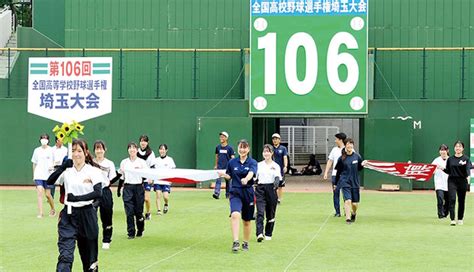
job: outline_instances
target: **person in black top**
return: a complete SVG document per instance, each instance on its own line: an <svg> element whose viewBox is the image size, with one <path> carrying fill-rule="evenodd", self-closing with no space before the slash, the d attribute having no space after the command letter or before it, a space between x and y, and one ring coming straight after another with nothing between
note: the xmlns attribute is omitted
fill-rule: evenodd
<svg viewBox="0 0 474 272"><path fill-rule="evenodd" d="M144 160L149 168L153 168L154 161L155 159L155 155L151 148L149 144L149 137L146 135L141 135L139 138L139 144L140 148L139 148L137 153L137 157ZM145 215L145 219L150 221L151 217L151 213L150 211L151 207L150 193L152 185L144 179L143 180L143 184L145 192L145 198L144 196L145 202L145 208L146 210Z"/></svg>
<svg viewBox="0 0 474 272"><path fill-rule="evenodd" d="M307 165L306 166L302 168L301 173L303 175L319 175L323 172L322 171L320 164L316 158L317 157L313 154L311 154L310 157L310 159Z"/></svg>
<svg viewBox="0 0 474 272"><path fill-rule="evenodd" d="M456 193L458 197L458 218L457 225L463 225L463 219L465 207L465 202L466 194L469 182L470 170L471 166L471 162L467 156L463 154L464 148L464 143L460 141L456 141L454 145L455 154L449 157L446 163L446 166L443 170L443 167L439 167L448 175L448 184L449 206L449 211L451 222L451 226L456 226L455 215Z"/></svg>
<svg viewBox="0 0 474 272"><path fill-rule="evenodd" d="M342 154L337 161L335 169L337 170L336 179L336 186L342 189L344 201L344 206L346 217L346 223L350 224L356 221L356 214L360 200L360 181L358 172L362 170L365 163L360 155L354 151L354 141L350 138L344 139L345 147L342 151Z"/></svg>

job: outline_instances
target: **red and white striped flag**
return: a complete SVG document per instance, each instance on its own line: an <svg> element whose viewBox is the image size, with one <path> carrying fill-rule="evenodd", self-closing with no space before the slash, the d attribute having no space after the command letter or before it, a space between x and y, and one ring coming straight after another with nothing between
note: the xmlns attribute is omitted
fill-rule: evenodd
<svg viewBox="0 0 474 272"><path fill-rule="evenodd" d="M430 180L437 166L432 164L416 163L390 162L386 162L370 160L367 160L364 167L373 170L380 172L385 173L407 179L414 179L420 181L426 181Z"/></svg>
<svg viewBox="0 0 474 272"><path fill-rule="evenodd" d="M129 173L153 180L155 184L160 184L169 185L170 182L175 183L179 183L190 184L205 181L217 179L219 177L218 173L226 170L206 170L184 169L168 169L158 168L156 169L150 168L146 169L128 169L124 171Z"/></svg>

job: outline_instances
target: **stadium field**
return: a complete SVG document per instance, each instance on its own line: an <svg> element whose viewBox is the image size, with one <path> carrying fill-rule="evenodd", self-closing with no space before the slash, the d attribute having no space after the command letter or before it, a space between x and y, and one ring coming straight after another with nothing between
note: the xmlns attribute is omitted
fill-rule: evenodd
<svg viewBox="0 0 474 272"><path fill-rule="evenodd" d="M331 271L474 271L474 194L467 195L464 225L451 227L447 219L438 220L436 213L435 193L386 193L362 191L360 208L356 223L347 226L343 219L333 217L332 193L286 193L282 204L278 207L276 225L273 240L257 243L253 233L249 251L232 254L231 249L231 238L228 203L225 199L213 200L209 190L174 190L171 195L169 213L161 216L153 215L151 221L147 221L144 236L133 240L127 240L123 201L114 195L114 228L113 241L109 250L102 250L99 243L99 270L105 271ZM0 190L0 271L54 271L58 254L57 245L57 217L37 219L36 192L32 190ZM82 266L77 248L73 270L81 272ZM252 223L253 232L256 226ZM56 202L57 207L63 206Z"/></svg>

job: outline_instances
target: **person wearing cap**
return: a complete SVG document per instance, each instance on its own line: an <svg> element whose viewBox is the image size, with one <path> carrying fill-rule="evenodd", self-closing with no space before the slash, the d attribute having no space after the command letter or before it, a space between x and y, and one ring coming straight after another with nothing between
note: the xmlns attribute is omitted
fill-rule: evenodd
<svg viewBox="0 0 474 272"><path fill-rule="evenodd" d="M249 144L247 140L240 140L238 144L238 151L239 157L230 160L227 167L226 172L220 172L219 176L231 181L231 184L229 192L229 199L231 216L231 226L233 239L232 252L237 253L240 248L239 236L240 228L240 221L242 218L243 224L243 236L242 251L248 251L249 247L248 243L250 238L251 228L251 222L254 218L254 201L255 195L253 185L253 178L257 173L257 161L249 156L250 148Z"/></svg>
<svg viewBox="0 0 474 272"><path fill-rule="evenodd" d="M449 149L447 145L443 144L439 147L439 152L440 156L434 159L432 164L437 166L434 175L434 181L435 189L437 200L437 206L438 218L441 219L447 217L449 210L448 182L448 174L444 173L440 168L445 168L447 160L449 157Z"/></svg>
<svg viewBox="0 0 474 272"><path fill-rule="evenodd" d="M340 210L340 190L341 190L340 186L336 186L336 164L338 160L341 155L342 150L344 147L344 141L347 137L345 133L340 132L340 133L335 134L335 141L336 145L331 151L329 155L324 174L324 179L327 180L328 178L328 173L332 166L332 172L331 179L333 191L333 201L335 212L335 217L341 217Z"/></svg>
<svg viewBox="0 0 474 272"><path fill-rule="evenodd" d="M272 134L272 139L274 151L274 161L280 166L282 179L280 181L277 191L278 198L277 203L280 204L282 197L283 191L283 187L285 187L285 182L284 175L287 171L288 163L288 152L286 147L281 145L280 146L281 138L280 134L276 133Z"/></svg>
<svg viewBox="0 0 474 272"><path fill-rule="evenodd" d="M216 146L215 151L215 164L214 169L223 169L223 170L227 169L228 162L235 157L235 153L232 147L228 143L229 134L224 131L219 133L220 144ZM215 187L213 195L212 195L214 199L219 199L221 187L222 178L218 178L215 183ZM229 196L229 183L226 179L226 188L225 186L226 194L226 198L230 197Z"/></svg>

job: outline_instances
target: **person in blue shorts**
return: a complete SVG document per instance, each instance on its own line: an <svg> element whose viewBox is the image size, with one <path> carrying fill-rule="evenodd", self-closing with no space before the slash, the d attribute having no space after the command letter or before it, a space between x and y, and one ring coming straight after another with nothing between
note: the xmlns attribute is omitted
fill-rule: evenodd
<svg viewBox="0 0 474 272"><path fill-rule="evenodd" d="M229 134L223 130L219 135L220 144L216 146L215 153L215 164L214 169L221 169L225 170L229 161L236 156L233 155L235 154L233 149L228 143ZM212 195L214 199L219 199L221 187L222 178L218 178L215 183L215 187L213 195ZM226 194L226 198L230 197L229 196L229 183L230 182L226 181L226 188L225 186Z"/></svg>
<svg viewBox="0 0 474 272"><path fill-rule="evenodd" d="M277 190L278 199L277 202L279 204L281 203L283 192L283 187L285 187L285 178L284 174L287 172L288 162L288 152L286 147L280 144L281 140L281 136L277 133L272 134L272 140L274 151L274 156L273 158L276 163L280 166L282 179L281 180Z"/></svg>
<svg viewBox="0 0 474 272"><path fill-rule="evenodd" d="M231 217L231 226L233 239L232 252L237 253L240 248L239 236L240 218L243 222L243 237L242 250L248 251L249 247L248 242L250 238L251 228L251 222L254 218L254 199L253 178L257 173L257 161L249 156L250 148L249 144L247 140L240 140L238 144L238 151L239 157L230 160L227 167L226 173L220 173L219 175L227 180L231 180L231 184L230 188L229 197Z"/></svg>
<svg viewBox="0 0 474 272"><path fill-rule="evenodd" d="M56 213L53 198L51 194L51 190L54 186L54 184L48 185L46 181L51 173L53 168L54 163L53 158L53 149L49 145L49 134L41 134L38 141L42 144L34 150L31 160L33 172L33 179L36 186L37 196L38 209L38 213L37 217L42 219L43 215L43 199L44 195L45 195L49 205L51 209L50 208L49 216L55 216Z"/></svg>
<svg viewBox="0 0 474 272"><path fill-rule="evenodd" d="M360 186L359 171L362 170L365 163L360 155L354 151L354 141L350 138L348 138L344 141L345 147L342 151L342 155L338 160L336 164L337 175L336 176L336 186L342 189L344 201L344 206L346 218L346 223L349 224L355 222L359 201L360 203Z"/></svg>
<svg viewBox="0 0 474 272"><path fill-rule="evenodd" d="M161 198L163 197L164 202L163 211L164 214L168 213L169 207L169 195L171 192L171 183L162 180L158 180L154 182L153 187L156 194L157 215L161 215ZM165 144L161 144L159 147L159 151L160 157L157 157L154 162L154 168L159 169L175 169L176 167L175 163L172 157L167 155L168 151L168 146Z"/></svg>

